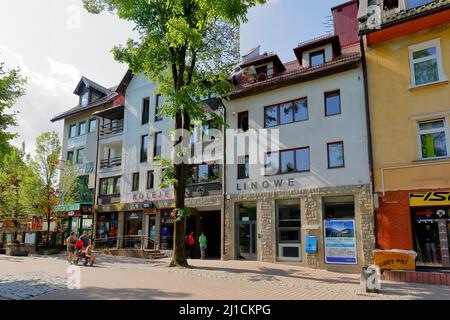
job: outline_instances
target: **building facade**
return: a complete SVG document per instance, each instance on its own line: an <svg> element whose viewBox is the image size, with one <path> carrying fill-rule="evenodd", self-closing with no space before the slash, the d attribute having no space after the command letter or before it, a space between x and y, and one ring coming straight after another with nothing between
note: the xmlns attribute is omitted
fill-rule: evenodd
<svg viewBox="0 0 450 320"><path fill-rule="evenodd" d="M259 53L258 48L248 54L241 65L242 71L235 79L236 89L225 104L227 111L226 121L230 128L239 130L238 143L233 143L227 136L226 153L227 157L225 231L224 258L229 259L254 259L267 262L293 262L306 267L348 271L360 270L361 266L372 263L372 251L374 247L374 224L363 72L359 47L357 12L359 7L357 1L352 1L332 9L335 26L335 34L303 43L294 49L296 60L283 64L276 54ZM249 136L270 131L277 131L280 150L262 150L249 147L255 141ZM258 147L264 144L258 140ZM245 143L245 135L249 142Z"/></svg>
<svg viewBox="0 0 450 320"><path fill-rule="evenodd" d="M398 0L394 1L372 1L379 9L366 11L365 3L360 10L361 33L364 38L367 67L374 163L374 187L378 197L376 212L377 228L377 246L382 249L407 249L417 251L417 266L450 267L448 244L450 233L450 164L449 160L450 144L449 128L450 102L450 90L448 79L450 72L450 2L445 0L427 1Z"/></svg>

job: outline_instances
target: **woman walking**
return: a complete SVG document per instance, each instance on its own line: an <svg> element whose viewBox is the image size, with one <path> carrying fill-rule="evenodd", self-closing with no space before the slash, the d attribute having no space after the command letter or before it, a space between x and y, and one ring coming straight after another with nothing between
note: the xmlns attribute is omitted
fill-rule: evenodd
<svg viewBox="0 0 450 320"><path fill-rule="evenodd" d="M75 234L75 232L71 232L69 237L66 240L67 250L68 254L67 261L70 263L68 264L72 264L72 262L74 254L76 244L78 240Z"/></svg>

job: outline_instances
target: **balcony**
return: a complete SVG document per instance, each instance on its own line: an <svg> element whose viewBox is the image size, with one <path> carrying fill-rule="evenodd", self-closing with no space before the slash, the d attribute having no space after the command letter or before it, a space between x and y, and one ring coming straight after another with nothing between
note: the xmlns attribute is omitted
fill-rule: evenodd
<svg viewBox="0 0 450 320"><path fill-rule="evenodd" d="M186 191L186 197L190 198L203 197L209 196L218 195L222 194L222 183L220 182L206 182L208 183L195 184L191 184L187 186Z"/></svg>
<svg viewBox="0 0 450 320"><path fill-rule="evenodd" d="M101 160L100 163L100 169L111 169L119 167L122 165L122 157L113 157L115 158L110 158Z"/></svg>
<svg viewBox="0 0 450 320"><path fill-rule="evenodd" d="M104 205L120 203L120 194L110 194L108 195L99 195L98 198L98 205Z"/></svg>
<svg viewBox="0 0 450 320"><path fill-rule="evenodd" d="M100 125L99 133L100 137L101 138L105 138L114 135L123 133L124 129L124 121L125 120L121 119L119 120L115 120L105 124Z"/></svg>

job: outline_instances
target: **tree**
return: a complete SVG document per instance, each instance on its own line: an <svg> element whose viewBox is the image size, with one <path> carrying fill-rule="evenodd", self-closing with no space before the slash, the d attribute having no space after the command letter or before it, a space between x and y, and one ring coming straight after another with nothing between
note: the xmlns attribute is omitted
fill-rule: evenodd
<svg viewBox="0 0 450 320"><path fill-rule="evenodd" d="M0 163L2 162L3 156L9 153L13 149L9 143L9 141L17 135L7 132L10 127L17 125L16 118L16 112L11 112L11 110L19 98L25 93L24 88L26 81L20 74L19 69L6 70L3 63L0 63Z"/></svg>
<svg viewBox="0 0 450 320"><path fill-rule="evenodd" d="M116 60L127 63L134 74L143 74L151 80L158 83L158 90L165 98L165 102L161 107L160 115L174 118L176 132L185 129L180 135L173 137L175 147L183 141L189 141L186 132L190 132L192 123L198 121L204 123L207 119L200 102L202 97L223 96L232 89L228 79L233 65L237 62L236 58L239 54L236 44L240 23L244 22L249 9L257 4L263 4L268 0L87 0L83 0L85 8L93 14L106 10L117 14L119 18L133 22L139 34L139 40L129 39L125 46L119 46L112 49ZM187 267L184 236L185 232L185 221L190 212L185 206L186 183L188 174L188 163L175 161L179 157L183 157L188 150L182 150L172 156L171 170L163 170L167 183L173 183L175 202L174 250L171 266ZM224 121L213 113L214 121Z"/></svg>
<svg viewBox="0 0 450 320"><path fill-rule="evenodd" d="M4 218L13 222L16 232L21 220L28 218L31 214L28 206L30 198L29 189L30 184L32 185L36 178L31 168L26 162L26 156L23 148L21 151L13 147L10 152L4 156L3 162L0 167L0 215Z"/></svg>
<svg viewBox="0 0 450 320"><path fill-rule="evenodd" d="M29 192L31 196L31 200L29 206L33 212L45 217L47 221L47 243L50 244L50 226L52 217L55 213L55 208L59 203L70 204L75 200L76 180L76 168L69 166L62 166L60 160L61 147L59 138L56 132L46 132L37 137L36 142L35 156L31 159L31 165L34 172L38 179L29 184L30 188Z"/></svg>

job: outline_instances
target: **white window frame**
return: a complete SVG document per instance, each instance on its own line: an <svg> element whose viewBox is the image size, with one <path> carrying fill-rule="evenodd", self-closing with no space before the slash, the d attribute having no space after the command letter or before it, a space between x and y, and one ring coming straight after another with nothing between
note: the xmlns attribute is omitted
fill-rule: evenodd
<svg viewBox="0 0 450 320"><path fill-rule="evenodd" d="M409 47L409 53L411 81L410 88L421 87L431 85L442 82L448 81L448 77L444 73L443 63L442 58L442 52L440 42L440 38L420 43ZM437 59L437 63L439 79L433 82L422 84L417 85L415 81L415 74L414 67L415 63L418 63L433 59L435 58ZM414 60L413 53L419 51L431 48L436 47L436 56L432 56L418 59Z"/></svg>
<svg viewBox="0 0 450 320"><path fill-rule="evenodd" d="M418 148L419 160L432 160L449 158L450 146L450 140L448 124L448 117L444 115L444 117L424 119L417 120L417 136ZM442 132L440 131L444 131L445 135L446 143L447 155L445 156L430 158L423 158L422 152L422 148L421 135L431 133ZM444 121L444 127L438 129L420 130L420 124L432 122L436 122L439 121Z"/></svg>

